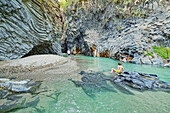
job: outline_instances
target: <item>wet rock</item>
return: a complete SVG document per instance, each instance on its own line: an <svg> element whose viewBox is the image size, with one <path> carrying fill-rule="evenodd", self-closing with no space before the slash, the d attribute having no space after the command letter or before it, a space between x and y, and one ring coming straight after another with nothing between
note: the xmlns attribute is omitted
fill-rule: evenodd
<svg viewBox="0 0 170 113"><path fill-rule="evenodd" d="M8 88L8 90L18 93L31 93L35 92L36 88L40 86L40 83L38 82L36 82L32 84L19 85L13 84Z"/></svg>
<svg viewBox="0 0 170 113"><path fill-rule="evenodd" d="M157 90L170 91L170 83L164 82L160 80L159 79L157 75L152 74L138 73L139 72L125 71L124 73L117 75L115 73L115 76L107 76L102 73L98 72L85 72L83 71L79 73L82 75L81 81L77 81L71 80L77 87L81 87L88 96L94 96L96 92L97 93L101 92L110 91L117 92L113 89L116 88L117 88L122 91L122 89L126 91L125 92L129 94L134 94L124 87L130 87L135 89L146 90L150 89L153 90ZM109 81L112 85L108 84ZM117 87L118 86L120 87Z"/></svg>
<svg viewBox="0 0 170 113"><path fill-rule="evenodd" d="M37 89L41 84L40 82L34 82L30 83L31 80L27 79L28 80L16 81L11 81L8 79L4 78L0 80L2 80L5 82L1 83L0 84L0 102L1 100L0 107L0 112L3 113L11 111L15 109L26 107L34 105L39 102L39 97L30 95L33 94L34 94ZM32 93L30 94L28 93Z"/></svg>
<svg viewBox="0 0 170 113"><path fill-rule="evenodd" d="M28 80L16 81L9 81L1 83L0 84L0 88L1 88L5 89L1 91L0 94L2 95L1 98L4 98L2 97L8 96L9 92L8 94L9 91L13 93L34 93L36 90L41 84L40 82L28 83L32 80L26 79Z"/></svg>
<svg viewBox="0 0 170 113"><path fill-rule="evenodd" d="M10 96L6 99L1 99L0 108L0 112L3 113L9 112L13 110L21 108L25 108L27 107L36 105L39 101L39 97L35 96L33 96L30 94L17 94L19 95L14 95Z"/></svg>
<svg viewBox="0 0 170 113"><path fill-rule="evenodd" d="M3 82L5 83L0 83L0 87L4 89L8 89L11 85L10 83Z"/></svg>
<svg viewBox="0 0 170 113"><path fill-rule="evenodd" d="M32 80L28 79L27 80L17 81L11 81L6 82L4 83L8 84L21 85L27 84Z"/></svg>
<svg viewBox="0 0 170 113"><path fill-rule="evenodd" d="M0 89L0 99L4 98L10 93L8 91Z"/></svg>
<svg viewBox="0 0 170 113"><path fill-rule="evenodd" d="M12 85L12 86L8 88L8 90L18 93L29 93L31 88L32 87L29 87L21 85Z"/></svg>
<svg viewBox="0 0 170 113"><path fill-rule="evenodd" d="M170 67L170 63L168 63L163 66L165 67Z"/></svg>
<svg viewBox="0 0 170 113"><path fill-rule="evenodd" d="M113 87L109 85L106 80L109 79L111 79L101 73L97 72L99 73L88 73L83 71L79 73L83 76L81 79L83 81L75 81L71 79L70 80L78 87L82 87L82 88L87 95L91 97L94 97L96 93L101 92L110 91L114 92L116 91L112 88Z"/></svg>

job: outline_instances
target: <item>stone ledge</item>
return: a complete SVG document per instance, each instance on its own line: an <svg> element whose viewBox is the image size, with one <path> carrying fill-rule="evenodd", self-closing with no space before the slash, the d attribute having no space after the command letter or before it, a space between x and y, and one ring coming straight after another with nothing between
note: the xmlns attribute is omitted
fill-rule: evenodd
<svg viewBox="0 0 170 113"><path fill-rule="evenodd" d="M13 73L24 72L28 72L32 71L36 69L39 69L52 66L60 65L65 63L68 62L68 59L60 56L54 55L35 55L31 56L15 60L11 60L7 62L8 63L2 65L0 68L0 73Z"/></svg>

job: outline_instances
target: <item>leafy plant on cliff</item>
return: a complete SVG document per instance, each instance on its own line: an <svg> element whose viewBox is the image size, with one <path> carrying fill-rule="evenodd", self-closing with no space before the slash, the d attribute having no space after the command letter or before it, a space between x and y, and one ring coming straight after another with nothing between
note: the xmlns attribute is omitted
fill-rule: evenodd
<svg viewBox="0 0 170 113"><path fill-rule="evenodd" d="M144 55L149 56L150 56L154 57L152 52L148 52L147 50L147 54Z"/></svg>
<svg viewBox="0 0 170 113"><path fill-rule="evenodd" d="M167 52L165 47L159 47L153 46L154 53L155 53L159 54L157 55L165 59L168 59ZM170 54L170 49L168 49L168 53Z"/></svg>

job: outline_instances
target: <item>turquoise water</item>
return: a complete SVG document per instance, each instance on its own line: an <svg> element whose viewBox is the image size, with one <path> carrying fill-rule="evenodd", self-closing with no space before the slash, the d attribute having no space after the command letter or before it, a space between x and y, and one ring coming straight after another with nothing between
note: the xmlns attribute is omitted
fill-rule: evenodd
<svg viewBox="0 0 170 113"><path fill-rule="evenodd" d="M77 87L70 81L67 79L71 78L74 80L80 80L82 75L76 74L70 74L72 75L59 77L50 83L48 82L40 87L45 87L49 88L54 91L49 92L46 94L39 94L38 96L40 99L39 103L30 107L19 109L13 112L22 113L78 113L169 113L170 109L170 93L165 92L161 91L140 91L136 90L128 89L132 94L123 93L123 89L119 89L114 87L115 92L111 92L105 91L96 93L94 97L90 97L85 93L81 87ZM109 75L110 68L117 68L118 61L113 60L108 58L98 58L82 56L77 56L72 58L72 59L77 61L82 70L86 71L90 70L103 72ZM156 66L146 65L139 65L126 63L122 63L125 69L129 71L136 71L144 73L157 74L162 81L170 82L170 69L168 68Z"/></svg>
<svg viewBox="0 0 170 113"><path fill-rule="evenodd" d="M82 62L78 64L83 67L83 66L89 69L96 71L106 72L111 70L111 68L113 68L117 69L117 65L119 61L108 58L97 57L93 58L95 57L80 56L76 56L76 61L80 62ZM151 74L155 74L158 75L159 78L164 81L169 82L170 82L170 68L157 66L149 65L141 65L137 64L127 63L122 62L122 66L123 66L125 70L130 71L135 71L143 73Z"/></svg>

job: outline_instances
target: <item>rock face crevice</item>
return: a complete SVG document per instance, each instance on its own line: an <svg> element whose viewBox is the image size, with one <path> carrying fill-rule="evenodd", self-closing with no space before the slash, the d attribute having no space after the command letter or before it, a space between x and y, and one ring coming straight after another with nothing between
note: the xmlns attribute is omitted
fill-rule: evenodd
<svg viewBox="0 0 170 113"><path fill-rule="evenodd" d="M25 1L19 0L11 0L5 1L7 0L1 0L0 3L0 55L0 60L5 60L21 58L21 57L30 52L36 46L45 44L50 46L43 48L46 45L42 46L39 46L40 49L42 47L41 52L46 53L49 51L52 53L61 53L60 41L61 33L61 22L55 18L53 18L46 7L44 7L44 3L37 0L23 0ZM39 54L39 50L35 51L37 50L34 49L35 53Z"/></svg>

